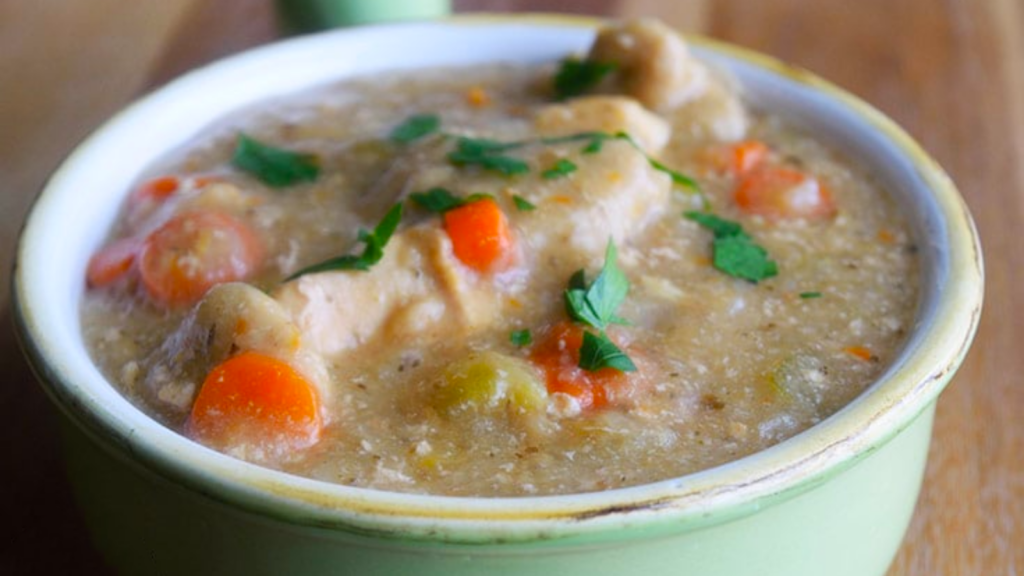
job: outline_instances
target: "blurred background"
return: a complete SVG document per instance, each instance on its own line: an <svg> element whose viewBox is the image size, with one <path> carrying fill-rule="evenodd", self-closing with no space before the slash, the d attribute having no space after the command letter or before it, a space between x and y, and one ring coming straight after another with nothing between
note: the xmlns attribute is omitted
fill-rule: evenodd
<svg viewBox="0 0 1024 576"><path fill-rule="evenodd" d="M911 529L890 575L1024 574L1024 389L1018 375L1024 372L1024 313L1018 304L1024 296L1024 251L1016 231L1024 215L1024 1L1014 0L376 0L377 13L358 17L395 16L394 4L415 5L427 13L448 6L455 12L555 11L618 17L653 15L686 32L704 34L763 51L823 75L882 109L921 141L957 181L978 222L986 252L988 285L986 311L976 343L965 365L941 401L925 485ZM64 479L47 400L31 378L10 328L9 275L17 233L30 203L56 165L89 132L130 101L200 64L291 34L311 11L291 3L286 22L273 0L0 0L0 375L0 500L0 574L108 574L90 545Z"/></svg>

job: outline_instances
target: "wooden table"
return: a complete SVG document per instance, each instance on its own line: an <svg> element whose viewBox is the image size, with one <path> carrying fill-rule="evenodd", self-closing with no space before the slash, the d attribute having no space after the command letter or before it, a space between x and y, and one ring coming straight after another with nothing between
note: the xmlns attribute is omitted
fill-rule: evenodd
<svg viewBox="0 0 1024 576"><path fill-rule="evenodd" d="M457 10L539 10L553 5L564 11L614 15L655 15L686 31L696 31L769 53L820 73L868 100L900 122L931 151L956 179L979 225L988 264L987 305L976 343L962 370L940 401L930 461L917 513L890 575L1012 575L1024 573L1024 357L1024 245L1015 235L1024 216L1024 5L1018 0L608 0L455 0ZM0 375L0 442L4 446L0 496L4 503L0 534L0 574L104 574L108 572L90 546L61 467L48 402L33 381L11 335L7 284L14 239L30 200L59 159L92 128L132 98L201 63L270 40L280 35L269 0L168 0L156 3L114 0L66 1L0 2L0 302Z"/></svg>

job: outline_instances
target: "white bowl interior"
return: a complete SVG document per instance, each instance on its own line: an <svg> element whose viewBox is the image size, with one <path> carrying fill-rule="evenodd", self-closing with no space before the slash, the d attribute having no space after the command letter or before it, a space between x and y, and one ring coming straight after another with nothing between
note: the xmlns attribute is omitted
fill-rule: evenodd
<svg viewBox="0 0 1024 576"><path fill-rule="evenodd" d="M132 445L137 454L199 481L233 489L239 502L266 508L284 500L336 520L340 509L376 510L381 506L415 507L425 516L480 512L480 519L495 511L578 510L682 493L704 495L689 499L690 513L785 488L782 476L745 491L726 493L716 488L737 483L737 478L768 477L768 472L800 462L799 475L815 475L892 433L897 419L908 420L924 405L900 407L903 400L893 398L886 404L898 407L863 431L856 424L882 409L858 401L816 428L762 453L716 469L678 479L599 494L523 499L461 499L392 494L324 484L245 464L200 447L156 423L125 400L96 369L86 351L80 332L78 307L84 288L83 276L88 257L103 241L129 188L143 170L227 114L252 104L344 77L382 70L506 61L546 63L586 49L594 31L576 24L499 22L484 25L472 21L372 27L297 39L237 56L186 75L122 112L86 141L53 176L30 216L22 241L16 285L26 327L56 381L49 384L51 394L82 407L75 418L91 413L92 427ZM734 74L760 107L776 110L867 165L909 213L921 245L925 276L919 323L930 324L940 303L941 289L949 281L946 216L931 198L933 185L900 141L880 129L876 121L817 85L798 82L700 40L697 53ZM910 353L927 344L928 326L922 326L905 347L905 353L887 374L902 370ZM848 435L846 444L829 452L824 447L834 445L838 433ZM325 496L339 503L337 507L323 504Z"/></svg>

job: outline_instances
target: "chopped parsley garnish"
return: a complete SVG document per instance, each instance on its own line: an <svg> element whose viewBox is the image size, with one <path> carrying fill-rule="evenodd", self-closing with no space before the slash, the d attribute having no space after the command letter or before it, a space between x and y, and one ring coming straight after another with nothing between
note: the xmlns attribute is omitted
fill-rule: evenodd
<svg viewBox="0 0 1024 576"><path fill-rule="evenodd" d="M706 212L690 211L685 214L685 217L696 222L713 233L716 237L725 237L738 235L744 233L740 224L736 222L730 221L719 217L711 213Z"/></svg>
<svg viewBox="0 0 1024 576"><path fill-rule="evenodd" d="M624 301L629 289L629 281L616 264L617 251L613 241L609 240L606 252L604 266L593 282L587 285L583 270L579 270L570 278L569 287L564 294L567 313L575 320L589 325L603 332L610 324L623 324L627 322L614 314Z"/></svg>
<svg viewBox="0 0 1024 576"><path fill-rule="evenodd" d="M738 223L727 220L706 212L691 211L684 213L685 217L712 231L715 237L712 245L713 255L713 264L715 268L731 276L756 283L761 280L775 276L778 272L777 264L769 258L766 250L754 242Z"/></svg>
<svg viewBox="0 0 1024 576"><path fill-rule="evenodd" d="M599 152L602 150L604 141L607 139L604 134L590 135L590 142L580 151L584 154L594 154Z"/></svg>
<svg viewBox="0 0 1024 576"><path fill-rule="evenodd" d="M427 192L410 194L410 199L420 206L432 212L440 214L463 205L467 201L454 195L447 189L436 187L428 190Z"/></svg>
<svg viewBox="0 0 1024 576"><path fill-rule="evenodd" d="M610 324L628 324L626 320L616 315L616 311L626 298L629 288L629 281L616 264L617 252L613 241L609 240L603 268L593 282L588 285L583 270L575 272L569 280L569 288L563 293L567 314L574 320L599 330L599 335L585 332L580 354L579 366L587 370L596 370L603 367L612 367L624 371L635 371L636 367L628 357L604 333Z"/></svg>
<svg viewBox="0 0 1024 576"><path fill-rule="evenodd" d="M394 128L388 136L393 142L404 144L410 143L433 133L439 130L441 122L439 117L435 114L419 114L410 117Z"/></svg>
<svg viewBox="0 0 1024 576"><path fill-rule="evenodd" d="M798 295L802 299L813 299L820 298L824 295L820 292L816 291L809 292L803 292Z"/></svg>
<svg viewBox="0 0 1024 576"><path fill-rule="evenodd" d="M577 165L568 159L561 158L550 168L546 170L542 173L542 177L546 179L553 179L568 175L577 170Z"/></svg>
<svg viewBox="0 0 1024 576"><path fill-rule="evenodd" d="M532 211L536 209L536 205L533 204L524 198L518 195L513 195L512 198L514 203L516 207L519 211Z"/></svg>
<svg viewBox="0 0 1024 576"><path fill-rule="evenodd" d="M524 173L529 171L529 166L523 160L503 154L507 150L521 146L521 143L504 143L492 140L463 137L458 137L456 149L448 154L449 161L458 166L464 166L477 165L484 169L494 171L506 175L512 175Z"/></svg>
<svg viewBox="0 0 1024 576"><path fill-rule="evenodd" d="M258 141L241 132L238 137L232 160L236 167L252 175L265 184L274 188L282 188L296 183L315 180L320 172L319 159L315 154L295 152L275 147Z"/></svg>
<svg viewBox="0 0 1024 576"><path fill-rule="evenodd" d="M637 371L636 366L628 356L623 352L604 334L594 334L585 330L583 337L580 353L579 367L589 371L594 371L604 368L613 368L625 372Z"/></svg>
<svg viewBox="0 0 1024 576"><path fill-rule="evenodd" d="M458 166L475 165L507 175L521 174L529 171L529 166L524 160L506 154L510 151L532 145L551 145L582 141L588 142L580 151L584 154L593 154L601 151L606 140L623 140L628 142L647 160L651 167L670 176L673 183L684 188L688 193L698 195L706 208L707 201L695 180L667 166L651 156L627 133L581 132L564 136L550 137L528 140L505 142L482 138L458 137L456 149L448 154L449 161ZM550 179L566 175L579 168L568 159L561 159L551 168L542 173L543 178Z"/></svg>
<svg viewBox="0 0 1024 576"><path fill-rule="evenodd" d="M384 248L399 225L402 215L402 204L398 203L391 208L377 225L372 232L360 228L357 239L365 244L362 254L358 255L351 254L335 257L299 270L288 277L283 281L287 282L307 274L327 271L348 270L366 271L381 260L384 254Z"/></svg>
<svg viewBox="0 0 1024 576"><path fill-rule="evenodd" d="M533 341L532 334L529 329L511 331L510 336L510 342L517 347L522 347L530 345Z"/></svg>
<svg viewBox="0 0 1024 576"><path fill-rule="evenodd" d="M482 193L476 193L463 198L454 195L448 189L437 187L422 193L413 193L409 195L410 199L420 206L428 210L437 214L442 214L458 207L485 199L495 199L490 194Z"/></svg>
<svg viewBox="0 0 1024 576"><path fill-rule="evenodd" d="M569 58L562 61L561 65L554 77L554 87L557 99L562 100L579 95L598 84L606 76L618 68L617 62L599 62Z"/></svg>
<svg viewBox="0 0 1024 576"><path fill-rule="evenodd" d="M619 132L613 135L614 138L624 140L628 142L637 150L644 155L651 167L668 175L674 184L681 186L698 195L703 199L703 196L699 186L695 180L677 171L670 168L661 162L649 155L628 133L623 132Z"/></svg>

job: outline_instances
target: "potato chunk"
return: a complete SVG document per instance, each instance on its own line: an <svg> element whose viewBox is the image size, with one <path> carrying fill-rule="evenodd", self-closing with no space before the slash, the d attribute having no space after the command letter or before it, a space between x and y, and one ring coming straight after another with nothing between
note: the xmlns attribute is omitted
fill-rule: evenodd
<svg viewBox="0 0 1024 576"><path fill-rule="evenodd" d="M288 313L274 300L254 287L240 283L225 283L212 288L192 310L179 327L145 362L147 367L143 393L170 415L183 415L191 406L199 387L212 367L241 351L254 351L279 359L289 364L316 384L322 397L328 396L327 371L321 358L304 346L300 332Z"/></svg>
<svg viewBox="0 0 1024 576"><path fill-rule="evenodd" d="M330 272L306 275L283 285L272 295L292 317L314 349L327 357L335 357L382 337L409 345L420 339L430 339L440 336L461 337L491 323L501 312L493 286L480 286L480 280L456 261L449 238L436 226L423 225L407 229L395 235L387 246L383 259L368 272Z"/></svg>

